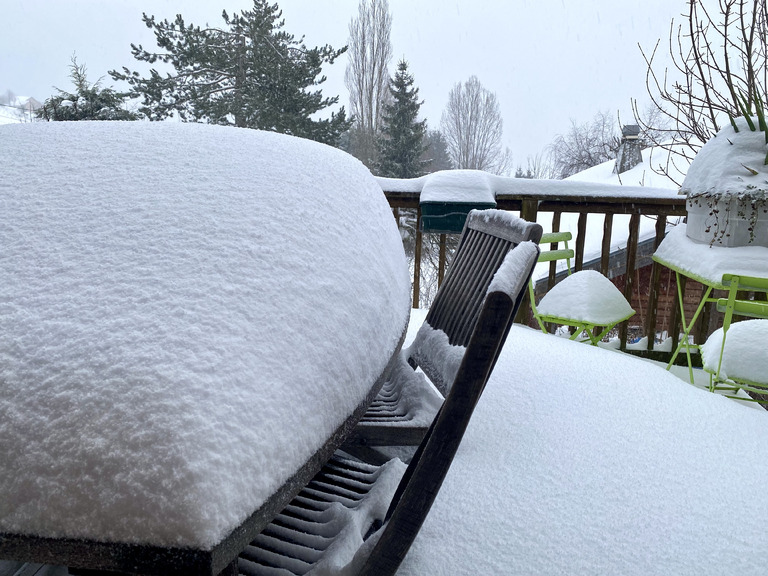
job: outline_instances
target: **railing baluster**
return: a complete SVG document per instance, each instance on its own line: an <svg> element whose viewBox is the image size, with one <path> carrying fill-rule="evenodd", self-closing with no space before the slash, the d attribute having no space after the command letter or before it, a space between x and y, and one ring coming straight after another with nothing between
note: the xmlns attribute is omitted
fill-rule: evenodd
<svg viewBox="0 0 768 576"><path fill-rule="evenodd" d="M609 273L611 245L613 221L613 214L605 214L603 229L603 236L601 250L601 272L604 276L609 277Z"/></svg>
<svg viewBox="0 0 768 576"><path fill-rule="evenodd" d="M520 209L520 217L530 222L536 222L538 216L539 202L537 198L528 198L523 200ZM518 323L525 323L531 315L531 307L530 298L527 290L526 290L514 321Z"/></svg>
<svg viewBox="0 0 768 576"><path fill-rule="evenodd" d="M420 283L421 269L422 247L421 216L420 206L417 210L416 232L414 256L414 267L413 290L413 308L418 309L420 301Z"/></svg>
<svg viewBox="0 0 768 576"><path fill-rule="evenodd" d="M550 290L554 285L557 272L557 261L551 261L549 267L549 273L548 277L547 290ZM559 232L560 230L561 216L562 212L557 211L553 213L552 222L552 232ZM550 249L556 249L556 245L554 242L550 247Z"/></svg>
<svg viewBox="0 0 768 576"><path fill-rule="evenodd" d="M661 267L655 260L652 264L649 286L645 332L648 341L647 350L653 351L655 346L655 340L657 317L657 312L660 290L660 285ZM665 235L667 218L663 214L657 217L655 228L654 253L659 246Z"/></svg>
<svg viewBox="0 0 768 576"><path fill-rule="evenodd" d="M639 236L639 232L640 214L632 214L630 217L629 230L629 234L626 251L625 284L624 291L624 295L628 302L632 302L637 251ZM623 352L626 349L629 320L621 323L619 330L620 348Z"/></svg>
<svg viewBox="0 0 768 576"><path fill-rule="evenodd" d="M586 237L586 228L588 213L586 212L581 212L578 217L576 245L575 264L574 269L577 271L582 270L583 266L584 252L584 248Z"/></svg>
<svg viewBox="0 0 768 576"><path fill-rule="evenodd" d="M438 280L438 288L441 286L444 278L446 265L446 234L440 234L439 239L439 257Z"/></svg>

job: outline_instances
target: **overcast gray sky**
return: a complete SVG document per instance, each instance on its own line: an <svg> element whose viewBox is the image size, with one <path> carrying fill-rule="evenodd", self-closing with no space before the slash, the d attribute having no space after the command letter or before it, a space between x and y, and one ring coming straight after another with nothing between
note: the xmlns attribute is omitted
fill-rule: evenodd
<svg viewBox="0 0 768 576"><path fill-rule="evenodd" d="M631 121L630 102L633 97L646 103L645 68L637 43L649 51L660 38L665 52L671 19L680 20L687 0L391 0L393 57L392 71L398 59L407 59L424 103L421 109L431 128L437 128L451 87L473 75L498 96L505 124L505 144L512 149L515 164L525 164L526 157L542 151L558 133L566 133L571 121L588 122L599 110L621 115L623 124ZM252 7L252 0L4 0L0 6L0 93L10 90L18 95L33 96L41 101L55 92L53 86L70 89L68 65L73 52L87 68L91 82L103 76L105 85L113 84L106 71L124 66L146 70L130 56L130 42L155 47L153 36L140 20L143 11L162 19L181 13L188 23L220 25L222 8L232 12ZM298 36L305 35L307 45L330 44L337 48L347 43L349 21L356 15L358 0L278 0L286 21L285 30ZM340 94L342 103L348 102L343 80L346 56L325 70L328 79L323 92L328 95Z"/></svg>

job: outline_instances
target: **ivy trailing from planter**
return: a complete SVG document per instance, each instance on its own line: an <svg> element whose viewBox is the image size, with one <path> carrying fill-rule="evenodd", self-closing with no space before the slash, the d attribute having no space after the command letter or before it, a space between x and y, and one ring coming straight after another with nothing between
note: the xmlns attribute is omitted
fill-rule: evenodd
<svg viewBox="0 0 768 576"><path fill-rule="evenodd" d="M737 217L748 222L749 242L753 242L755 238L755 231L760 214L768 214L768 190L761 189L749 184L744 191L734 192L724 192L711 190L690 195L688 201L696 207L706 207L710 219L705 230L707 234L712 234L710 246L717 242L721 242L730 235L728 224L732 211L735 207Z"/></svg>

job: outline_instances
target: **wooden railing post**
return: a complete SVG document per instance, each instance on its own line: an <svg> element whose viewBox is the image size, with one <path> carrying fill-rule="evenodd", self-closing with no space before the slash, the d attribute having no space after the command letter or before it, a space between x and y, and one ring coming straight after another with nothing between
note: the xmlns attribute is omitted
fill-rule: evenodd
<svg viewBox="0 0 768 576"><path fill-rule="evenodd" d="M588 213L586 212L580 212L578 217L575 256L575 265L574 267L575 271L579 271L583 269L584 255L584 249L586 237L586 228Z"/></svg>
<svg viewBox="0 0 768 576"><path fill-rule="evenodd" d="M603 236L601 250L601 273L606 276L609 276L610 255L611 249L612 230L613 222L613 214L606 214L604 219L603 230Z"/></svg>
<svg viewBox="0 0 768 576"><path fill-rule="evenodd" d="M420 206L417 210L416 233L414 253L414 266L413 289L413 295L412 308L419 309L420 289L421 263L422 251L421 213Z"/></svg>
<svg viewBox="0 0 768 576"><path fill-rule="evenodd" d="M520 217L529 222L537 222L539 200L535 198L529 198L522 201L520 212ZM531 305L528 290L524 290L524 295L516 316L514 322L523 324L527 324L532 315Z"/></svg>
<svg viewBox="0 0 768 576"><path fill-rule="evenodd" d="M549 267L548 279L547 286L547 290L549 290L554 286L557 273L557 261L551 261ZM561 215L562 213L558 211L553 213L552 222L552 232L560 232ZM556 244L554 243L550 245L550 249L556 249Z"/></svg>
<svg viewBox="0 0 768 576"><path fill-rule="evenodd" d="M520 217L525 220L531 222L536 222L538 213L538 200L534 198L530 198L522 201L522 206L520 212Z"/></svg>
<svg viewBox="0 0 768 576"><path fill-rule="evenodd" d="M661 267L655 260L652 264L649 286L649 290L645 331L648 343L646 349L650 351L654 350L657 318L657 312L660 290L660 283ZM664 238L666 230L666 216L661 215L657 217L655 229L654 252L656 251Z"/></svg>
<svg viewBox="0 0 768 576"><path fill-rule="evenodd" d="M680 312L684 305L687 282L687 277L675 273L677 282L678 290L677 300L679 300L679 304L672 307L672 313L670 323L670 331L672 339L672 350L676 350L679 343L680 334L682 327L682 320Z"/></svg>

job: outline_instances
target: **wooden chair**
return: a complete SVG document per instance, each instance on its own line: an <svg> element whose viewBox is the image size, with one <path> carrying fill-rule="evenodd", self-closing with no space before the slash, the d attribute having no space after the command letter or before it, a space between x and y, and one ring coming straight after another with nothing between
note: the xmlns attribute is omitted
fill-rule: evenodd
<svg viewBox="0 0 768 576"><path fill-rule="evenodd" d="M574 327L570 340L581 339L595 345L619 323L630 318L635 312L621 293L610 280L595 270L583 270L572 273L570 261L574 256L574 251L567 246L572 237L570 232L545 233L541 239L540 244L551 244L553 249L542 251L538 262L555 262L559 260L567 260L567 276L557 284L536 304L533 279L529 284L529 290L532 312L543 332L547 333L546 323ZM562 241L564 248L557 248Z"/></svg>
<svg viewBox="0 0 768 576"><path fill-rule="evenodd" d="M522 242L507 252L499 269L480 299L470 333L466 335L464 352L452 382L448 382L446 399L407 468L397 459L379 466L363 463L338 455L240 556L239 572L246 576L335 573L345 567L345 574L386 576L394 574L416 536L434 500L453 459L477 402L490 375L511 325L538 255L536 242ZM446 296L442 305L453 308ZM442 318L437 312L431 318Z"/></svg>
<svg viewBox="0 0 768 576"><path fill-rule="evenodd" d="M347 441L346 450L374 462L384 461L376 453L364 448L379 446L416 446L422 441L453 380L463 352L475 327L487 288L509 250L525 241L537 242L541 234L541 227L497 210L471 211L468 217L454 257L446 277L435 298L420 332L411 346L401 352L400 366L395 368L392 379L386 383L373 403ZM435 333L434 329L440 329L450 345L458 348L448 349L434 344ZM524 297L524 292L516 296L519 301ZM414 371L418 366L424 373Z"/></svg>
<svg viewBox="0 0 768 576"><path fill-rule="evenodd" d="M718 299L716 305L718 311L725 314L722 328L712 333L702 347L703 368L710 374L710 391L718 390L735 391L741 388L760 403L768 403L768 356L764 353L768 339L768 300L747 299L744 293L750 293L768 295L768 278L750 277L724 273L721 283L728 288L727 297ZM758 319L733 322L733 316L739 316Z"/></svg>

